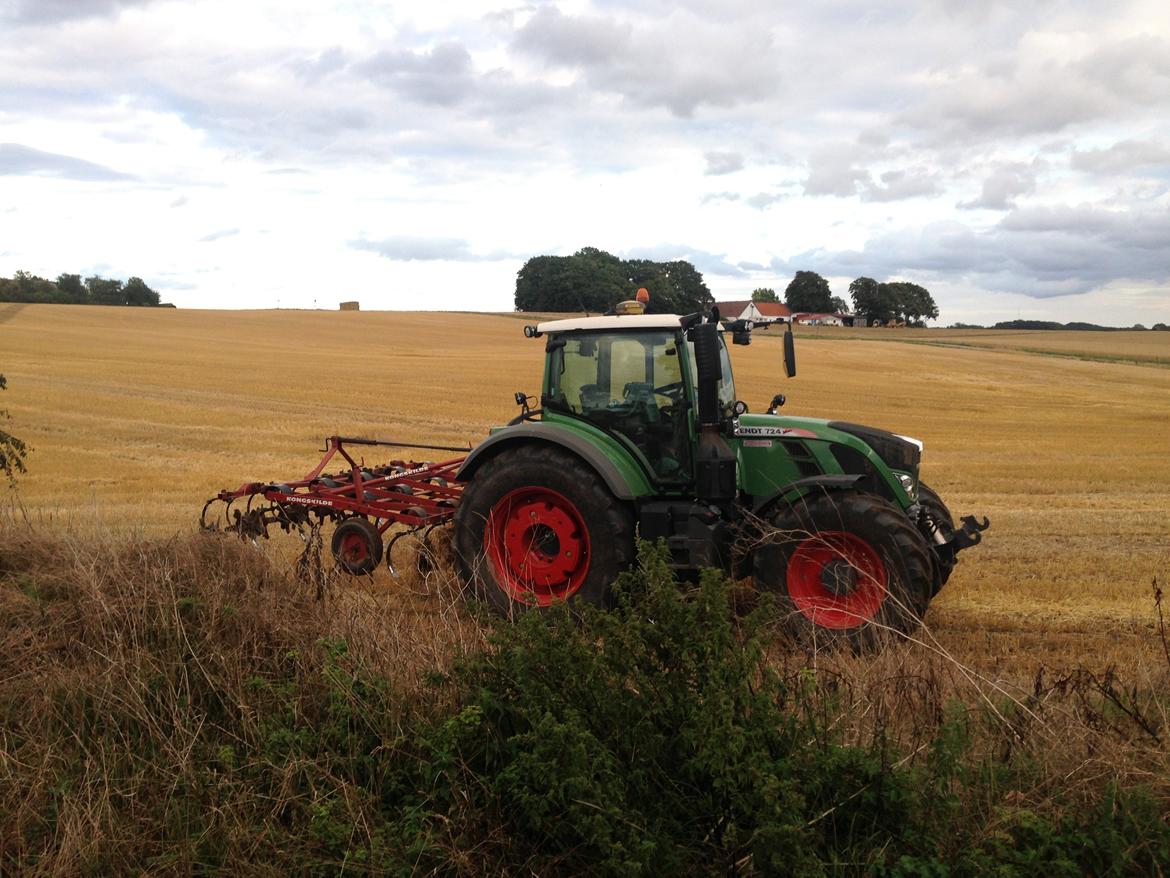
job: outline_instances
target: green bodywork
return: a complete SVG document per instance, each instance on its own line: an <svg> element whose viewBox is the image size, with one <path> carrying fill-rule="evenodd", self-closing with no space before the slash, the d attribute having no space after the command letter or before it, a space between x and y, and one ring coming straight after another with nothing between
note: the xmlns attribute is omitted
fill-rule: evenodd
<svg viewBox="0 0 1170 878"><path fill-rule="evenodd" d="M833 451L834 445L850 449L868 462L869 476L880 481L883 494L905 509L916 503L916 473L903 473L911 481L909 487L863 439L830 425L828 420L747 413L735 417L730 405L735 399L729 358L724 356L720 400L726 406L723 436L737 457L737 483L743 502L757 508L777 497L791 498L811 489L816 477L848 475ZM549 336L542 392L543 410L539 416L511 426L495 428L464 466L469 476L474 470L476 457L486 457L490 446L502 447L513 442L549 441L581 454L587 450L592 467L601 473L615 496L631 501L690 496L689 466L675 478L662 479L642 447L621 432L600 427L570 405L550 405L550 400L565 396L556 378L565 371L559 340L616 335L611 328L605 332L573 331ZM692 454L697 442L696 383L694 357L680 330L673 337L687 402L675 408L687 418L686 435Z"/></svg>

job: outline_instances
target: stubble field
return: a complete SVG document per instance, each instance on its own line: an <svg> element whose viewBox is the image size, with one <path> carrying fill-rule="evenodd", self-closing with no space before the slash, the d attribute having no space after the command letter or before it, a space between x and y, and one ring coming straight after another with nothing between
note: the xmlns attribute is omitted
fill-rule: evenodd
<svg viewBox="0 0 1170 878"><path fill-rule="evenodd" d="M1015 677L1045 663L1131 666L1136 658L1160 653L1150 582L1170 568L1170 333L986 333L832 329L798 331L798 378L783 379L778 333L758 332L751 347L733 349L739 396L759 411L777 390L789 395L786 413L866 422L925 440L923 475L958 514L986 514L993 522L984 544L968 553L927 619L943 647L990 673ZM323 437L333 433L445 444L472 443L514 414L513 391L539 392L543 347L522 337L521 315L264 311L223 312L8 305L0 311L0 366L11 388L0 401L14 416L8 427L34 447L18 501L32 521L82 533L90 529L156 535L193 531L203 498L248 480L296 477L312 467ZM393 601L398 586L383 569L371 582L354 584Z"/></svg>

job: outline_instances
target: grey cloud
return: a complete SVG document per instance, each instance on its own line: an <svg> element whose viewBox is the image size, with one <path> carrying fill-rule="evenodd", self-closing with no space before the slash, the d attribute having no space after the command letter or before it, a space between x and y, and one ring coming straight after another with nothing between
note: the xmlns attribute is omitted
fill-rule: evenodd
<svg viewBox="0 0 1170 878"><path fill-rule="evenodd" d="M341 47L333 47L319 53L311 58L299 59L289 63L292 70L303 80L309 83L317 83L331 74L344 68L348 63L346 54Z"/></svg>
<svg viewBox="0 0 1170 878"><path fill-rule="evenodd" d="M11 0L0 6L0 20L7 19L18 23L33 24L44 24L88 18L112 16L124 8L145 5L152 0Z"/></svg>
<svg viewBox="0 0 1170 878"><path fill-rule="evenodd" d="M874 202L888 202L935 195L940 192L941 188L935 176L924 169L919 168L911 170L893 170L882 173L880 177L880 184L867 179L863 181L862 200Z"/></svg>
<svg viewBox="0 0 1170 878"><path fill-rule="evenodd" d="M421 103L452 107L467 98L475 88L471 57L466 47L457 41L438 45L426 52L391 50L380 52L361 65L361 69L376 82L386 85L406 97Z"/></svg>
<svg viewBox="0 0 1170 878"><path fill-rule="evenodd" d="M568 16L553 7L542 7L516 34L512 48L553 66L579 70L592 88L619 95L636 106L668 108L677 117L690 117L700 106L729 107L766 98L775 92L779 77L769 30L758 28L751 22L702 19L679 11L667 23L658 17L639 30L613 19L590 16Z"/></svg>
<svg viewBox="0 0 1170 878"><path fill-rule="evenodd" d="M849 145L828 146L809 158L809 173L804 183L804 191L806 195L827 195L845 197L855 195L859 189L871 183L871 178L869 172L857 164L857 150Z"/></svg>
<svg viewBox="0 0 1170 878"><path fill-rule="evenodd" d="M189 197L182 195L177 197L168 204L169 208L179 208L184 206L189 203Z"/></svg>
<svg viewBox="0 0 1170 878"><path fill-rule="evenodd" d="M1070 163L1074 169L1090 173L1113 174L1125 174L1148 170L1163 172L1170 170L1170 149L1160 143L1149 141L1125 140L1103 149L1073 150Z"/></svg>
<svg viewBox="0 0 1170 878"><path fill-rule="evenodd" d="M1069 207L1057 209L1012 211L998 225L980 231L952 221L873 236L861 250L839 251L816 249L772 264L778 270L813 266L826 275L887 277L900 276L964 280L987 289L1045 298L1088 292L1122 279L1160 283L1170 282L1170 264L1164 254L1170 250L1170 217L1161 211L1113 211L1090 207Z"/></svg>
<svg viewBox="0 0 1170 878"><path fill-rule="evenodd" d="M130 180L131 176L76 157L42 151L16 143L1 143L0 148L0 175L15 176L45 176L92 182Z"/></svg>
<svg viewBox="0 0 1170 878"><path fill-rule="evenodd" d="M401 236L392 236L376 240L362 238L349 241L349 245L352 249L374 253L389 260L402 262L423 261L482 262L518 258L516 254L497 251L487 254L475 254L468 241L460 238Z"/></svg>
<svg viewBox="0 0 1170 878"><path fill-rule="evenodd" d="M718 254L684 245L670 244L659 244L653 246L638 248L620 254L627 259L648 259L660 262L667 262L679 260L690 261L701 273L742 278L746 274L741 268L727 260L725 254Z"/></svg>
<svg viewBox="0 0 1170 878"><path fill-rule="evenodd" d="M213 242L221 239L238 235L240 232L240 228L229 228L213 232L198 239L199 243Z"/></svg>
<svg viewBox="0 0 1170 878"><path fill-rule="evenodd" d="M566 66L593 66L619 58L633 50L632 27L606 18L586 16L568 17L552 6L546 6L539 9L516 34L514 42L515 48L554 63Z"/></svg>
<svg viewBox="0 0 1170 878"><path fill-rule="evenodd" d="M976 209L1007 210L1013 207L1015 198L1034 192L1036 188L1036 166L1018 163L1001 165L984 180L981 195L970 201L959 203L958 207L965 209Z"/></svg>
<svg viewBox="0 0 1170 878"><path fill-rule="evenodd" d="M762 210L774 204L787 199L789 195L782 193L761 192L745 198L744 202L751 207L757 209Z"/></svg>
<svg viewBox="0 0 1170 878"><path fill-rule="evenodd" d="M1166 104L1170 101L1170 40L1147 34L1103 45L1073 66L1084 79L1095 82L1122 100L1128 102Z"/></svg>
<svg viewBox="0 0 1170 878"><path fill-rule="evenodd" d="M717 203L723 201L731 202L738 201L741 197L739 193L728 191L714 193L709 193L703 196L701 200L701 204Z"/></svg>
<svg viewBox="0 0 1170 878"><path fill-rule="evenodd" d="M725 175L744 169L744 159L742 155L736 152L709 151L704 154L706 165L705 174L711 176Z"/></svg>

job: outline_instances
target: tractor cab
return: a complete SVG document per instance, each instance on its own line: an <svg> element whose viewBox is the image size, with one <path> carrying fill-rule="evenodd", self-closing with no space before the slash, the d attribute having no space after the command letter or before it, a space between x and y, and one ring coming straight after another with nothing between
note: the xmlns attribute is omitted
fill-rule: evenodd
<svg viewBox="0 0 1170 878"><path fill-rule="evenodd" d="M545 419L582 419L614 437L635 454L654 481L665 485L685 483L691 481L694 428L692 412L697 394L693 347L686 339L677 316L631 315L557 321L540 326L543 334L548 336L546 368L542 402ZM718 391L719 399L730 406L736 400L729 358L723 349L723 372Z"/></svg>

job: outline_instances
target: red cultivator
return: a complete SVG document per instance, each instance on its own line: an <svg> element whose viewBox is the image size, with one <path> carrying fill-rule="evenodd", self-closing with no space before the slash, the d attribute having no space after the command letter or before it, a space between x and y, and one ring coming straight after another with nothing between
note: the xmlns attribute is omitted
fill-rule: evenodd
<svg viewBox="0 0 1170 878"><path fill-rule="evenodd" d="M338 563L351 574L371 573L384 556L392 573L391 548L399 538L422 531L423 540L432 529L453 519L463 486L453 480L464 456L437 463L396 460L374 467L352 457L346 446L373 446L454 451L471 450L448 446L420 445L390 441L334 436L327 438L323 458L313 470L299 480L247 483L235 490L224 490L206 502L199 521L205 530L234 532L244 539L268 538L268 528L275 524L285 532L295 529L305 538L305 527L314 531L327 520L337 522L331 546ZM347 463L349 469L322 475L336 455ZM383 549L383 537L393 525L405 525L405 529L395 534ZM217 503L223 506L209 519L209 512Z"/></svg>

